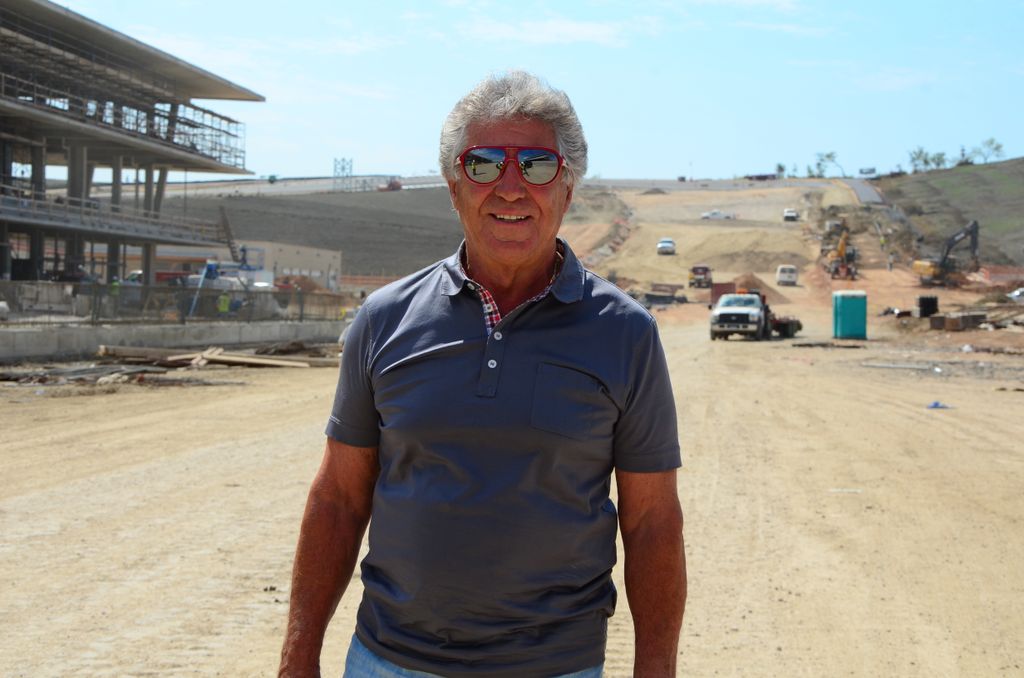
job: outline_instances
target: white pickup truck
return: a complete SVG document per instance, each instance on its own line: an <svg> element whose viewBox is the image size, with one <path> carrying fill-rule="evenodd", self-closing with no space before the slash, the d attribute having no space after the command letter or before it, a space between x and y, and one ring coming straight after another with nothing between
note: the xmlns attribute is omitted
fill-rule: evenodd
<svg viewBox="0 0 1024 678"><path fill-rule="evenodd" d="M768 313L759 294L724 294L718 300L717 304L712 310L710 320L710 339L726 339L733 334L745 335L758 340L770 338L771 331L768 321Z"/></svg>
<svg viewBox="0 0 1024 678"><path fill-rule="evenodd" d="M724 294L719 297L710 315L710 336L711 340L726 339L734 333L750 337L756 340L769 340L775 333L784 338L791 338L802 329L802 323L796 318L788 316L776 316L757 290L750 290L745 292Z"/></svg>

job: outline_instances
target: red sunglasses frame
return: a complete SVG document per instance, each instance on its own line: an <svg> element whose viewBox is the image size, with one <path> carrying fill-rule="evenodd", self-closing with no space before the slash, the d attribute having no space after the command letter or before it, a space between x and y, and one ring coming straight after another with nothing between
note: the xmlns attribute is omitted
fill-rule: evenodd
<svg viewBox="0 0 1024 678"><path fill-rule="evenodd" d="M541 146L511 146L489 145L477 145L466 148L456 158L466 178L474 184L483 186L492 185L500 180L509 164L514 164L519 171L521 177L527 185L540 187L550 185L558 178L563 168L567 168L567 163L564 157L554 149ZM551 179L543 183L534 183L528 180L523 173L522 165L518 160L518 152L523 150L536 150L548 152L555 156L558 161L558 169ZM501 149L505 150L505 156L496 178L488 182L483 182L476 180L470 175L465 162L465 156L473 150L484 149Z"/></svg>

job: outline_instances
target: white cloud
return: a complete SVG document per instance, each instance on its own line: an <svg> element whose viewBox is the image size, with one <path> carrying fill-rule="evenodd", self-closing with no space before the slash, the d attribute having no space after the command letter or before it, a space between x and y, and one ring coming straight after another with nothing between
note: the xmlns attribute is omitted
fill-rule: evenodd
<svg viewBox="0 0 1024 678"><path fill-rule="evenodd" d="M938 82L939 78L933 73L904 68L885 68L873 74L867 74L856 78L855 82L864 90L878 92L898 92L915 89Z"/></svg>
<svg viewBox="0 0 1024 678"><path fill-rule="evenodd" d="M690 0L691 4L730 7L736 7L748 9L765 9L785 13L794 13L800 9L800 4L799 0Z"/></svg>
<svg viewBox="0 0 1024 678"><path fill-rule="evenodd" d="M321 56L335 56L340 55L351 56L364 53L381 51L395 47L401 43L396 40L369 35L352 38L338 38L323 40L303 40L297 39L280 41L279 48L309 53Z"/></svg>
<svg viewBox="0 0 1024 678"><path fill-rule="evenodd" d="M458 30L464 39L485 39L489 36L495 36L502 41L513 41L532 44L566 44L589 43L609 47L623 47L629 44L630 38L638 34L653 35L659 32L660 22L652 18L638 17L626 22L610 22L580 21L563 18L554 18L539 20L524 20L510 23L481 17L459 26Z"/></svg>
<svg viewBox="0 0 1024 678"><path fill-rule="evenodd" d="M768 32L776 32L809 37L823 37L831 33L831 29L787 23L768 23L746 22L736 22L735 27Z"/></svg>

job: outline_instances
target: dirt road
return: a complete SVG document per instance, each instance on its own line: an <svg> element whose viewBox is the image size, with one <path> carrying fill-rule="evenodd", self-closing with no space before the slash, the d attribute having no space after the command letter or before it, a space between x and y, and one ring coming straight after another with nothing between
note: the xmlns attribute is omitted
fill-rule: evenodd
<svg viewBox="0 0 1024 678"><path fill-rule="evenodd" d="M961 344L983 345L985 333L973 332L932 342L893 319L869 319L869 340L846 349L795 345L829 342L831 326L824 283L808 273L805 286L784 291L807 327L797 342L708 341L706 307L688 304L657 312L676 388L685 464L678 483L687 521L690 596L680 649L680 676L1012 676L1024 672L1024 450L1020 414L1024 400L1024 363L1020 356L957 351ZM292 554L308 484L318 464L335 378L333 369L280 370L224 369L201 374L220 385L175 388L128 385L99 389L0 384L0 414L4 435L0 470L0 676L273 675L283 630ZM324 676L339 676L360 592L357 577L341 604L325 645ZM611 626L607 676L627 676L632 661L631 632L625 595ZM861 282L897 299L902 279L880 270ZM636 241L672 225L653 220L639 223L621 255ZM638 279L648 274L638 245L635 261L608 259L607 266L630 266ZM726 241L755 224L723 226ZM650 246L649 265L666 265Z"/></svg>

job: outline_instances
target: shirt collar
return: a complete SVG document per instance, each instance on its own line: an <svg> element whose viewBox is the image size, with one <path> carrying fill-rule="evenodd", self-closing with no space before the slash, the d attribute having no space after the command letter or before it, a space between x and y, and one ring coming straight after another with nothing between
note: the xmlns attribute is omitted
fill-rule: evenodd
<svg viewBox="0 0 1024 678"><path fill-rule="evenodd" d="M559 237L558 240L561 244L564 258L559 272L551 287L550 293L563 303L571 303L582 299L584 289L585 271L582 264L564 239ZM443 295L452 296L460 293L469 281L465 275L460 264L462 253L466 245L463 240L456 252L442 262L440 291Z"/></svg>

